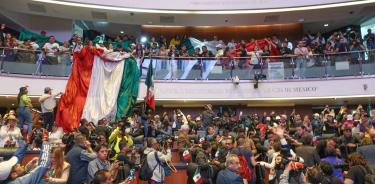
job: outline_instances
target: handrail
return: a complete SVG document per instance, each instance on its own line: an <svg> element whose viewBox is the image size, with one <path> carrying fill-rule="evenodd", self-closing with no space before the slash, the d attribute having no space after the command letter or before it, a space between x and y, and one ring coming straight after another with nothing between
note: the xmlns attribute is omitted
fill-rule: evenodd
<svg viewBox="0 0 375 184"><path fill-rule="evenodd" d="M179 79L183 80L188 79L209 79L211 75L214 79L226 79L234 77L238 75L241 79L254 78L254 74L265 74L271 71L278 75L284 76L285 71L285 78L295 78L300 77L304 78L305 73L309 78L339 76L375 74L373 71L374 63L375 49L370 50L354 51L322 54L313 54L302 56L291 54L287 55L269 56L262 56L258 54L252 56L240 57L197 57L191 56L185 57L181 56L177 57L153 55L147 55L141 58L136 58L139 69L143 68L147 68L150 61L157 62L153 63L156 79ZM56 59L47 57L48 53L41 49L35 50L16 48L0 47L0 73L4 73L27 74L43 76L68 76L71 71L72 63L73 63L70 50L68 51L54 52ZM281 75L280 70L273 69L281 66L283 70ZM28 63L23 67L14 67L24 63ZM276 64L272 67L271 62L281 62ZM251 61L257 60L256 64L252 63ZM238 72L247 70L249 72ZM218 69L219 65L223 69ZM306 68L311 68L306 72ZM141 75L145 75L144 70ZM60 57L62 56L70 56L68 57ZM340 61L347 61L345 63Z"/></svg>
<svg viewBox="0 0 375 184"><path fill-rule="evenodd" d="M339 52L320 54L315 54L299 55L291 54L272 56L260 56L257 58L292 58L304 56L306 57L323 56L331 56L348 54L359 53L364 53L375 52L375 49L369 49L371 50L353 51ZM227 57L223 56L217 57L206 57L186 56L174 56L176 57L169 56L151 55L144 56L144 58L168 59L249 59L253 58L249 56L245 57ZM4 50L12 50L34 52L40 53L42 52L46 52L40 49L34 50L18 48L16 48L0 47L0 51L2 49L4 54ZM62 54L67 53L71 54L73 52L69 51L63 51L65 52L58 51L60 52L56 52L56 54Z"/></svg>

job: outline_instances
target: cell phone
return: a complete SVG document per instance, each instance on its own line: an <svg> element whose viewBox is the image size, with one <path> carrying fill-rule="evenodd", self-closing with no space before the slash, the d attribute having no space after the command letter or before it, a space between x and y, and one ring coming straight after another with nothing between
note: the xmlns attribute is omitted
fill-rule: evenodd
<svg viewBox="0 0 375 184"><path fill-rule="evenodd" d="M129 173L129 180L133 181L135 178L135 169L131 169Z"/></svg>

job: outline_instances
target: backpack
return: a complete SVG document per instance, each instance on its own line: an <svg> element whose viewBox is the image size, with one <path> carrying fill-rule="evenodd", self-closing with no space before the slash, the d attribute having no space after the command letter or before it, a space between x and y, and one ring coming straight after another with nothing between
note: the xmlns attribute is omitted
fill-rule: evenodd
<svg viewBox="0 0 375 184"><path fill-rule="evenodd" d="M141 166L139 170L139 179L145 181L147 181L151 179L153 175L153 173L156 168L158 164L156 164L156 165L152 170L149 166L147 160L147 156L148 154L151 154L149 153L146 155L145 155L143 159L142 158ZM156 152L153 153L156 154Z"/></svg>
<svg viewBox="0 0 375 184"><path fill-rule="evenodd" d="M365 184L374 184L375 182L375 176L372 172L368 172L368 170L363 166L359 165L362 171L364 171L365 175Z"/></svg>
<svg viewBox="0 0 375 184"><path fill-rule="evenodd" d="M237 157L239 158L240 166L237 170L237 171L243 179L247 179L245 180L250 181L251 179L251 171L249 167L248 168L248 164L247 161L245 157L246 156L240 155Z"/></svg>

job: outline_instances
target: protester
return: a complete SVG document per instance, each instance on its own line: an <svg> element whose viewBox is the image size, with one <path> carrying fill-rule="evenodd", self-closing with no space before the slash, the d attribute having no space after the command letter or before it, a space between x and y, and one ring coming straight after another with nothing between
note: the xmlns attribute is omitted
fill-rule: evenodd
<svg viewBox="0 0 375 184"><path fill-rule="evenodd" d="M240 165L240 162L238 157L234 154L229 154L226 158L226 163L225 161L226 168L218 173L217 180L216 184L242 184L243 182L243 181L242 177L238 174L236 172Z"/></svg>
<svg viewBox="0 0 375 184"><path fill-rule="evenodd" d="M90 142L86 140L85 136L77 134L74 138L74 145L71 149L67 154L66 156L67 162L71 165L70 170L68 182L69 184L78 183L82 183L87 181L88 171L88 166L89 162L95 159L96 155L94 151L92 150Z"/></svg>

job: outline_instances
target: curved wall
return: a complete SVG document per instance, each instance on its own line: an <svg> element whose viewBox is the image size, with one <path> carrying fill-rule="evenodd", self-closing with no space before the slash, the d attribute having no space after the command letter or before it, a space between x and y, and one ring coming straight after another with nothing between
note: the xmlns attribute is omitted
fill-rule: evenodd
<svg viewBox="0 0 375 184"><path fill-rule="evenodd" d="M155 81L155 96L156 100L182 100L209 101L232 100L269 100L292 99L306 99L346 97L371 97L375 96L375 77L357 78L342 78L327 80L302 80L280 81L269 81L265 82L261 81L258 89L254 89L252 82L246 81L242 81L239 85L235 85L230 81L208 81L204 80L190 81ZM42 94L44 87L48 86L53 88L55 93L65 90L67 78L38 78L22 77L0 76L0 96L17 95L20 86L30 85L29 94L33 96L38 96ZM143 81L141 81L138 97L141 101L144 97L147 89Z"/></svg>
<svg viewBox="0 0 375 184"><path fill-rule="evenodd" d="M145 0L108 0L104 1L98 0L69 0L69 2L75 2L80 3L100 5L120 7L130 8L147 9L174 10L237 10L260 9L267 9L278 8L295 7L308 6L325 4L340 3L354 1L352 0L288 0L282 0L284 1L276 0L214 0L159 0L155 1Z"/></svg>

